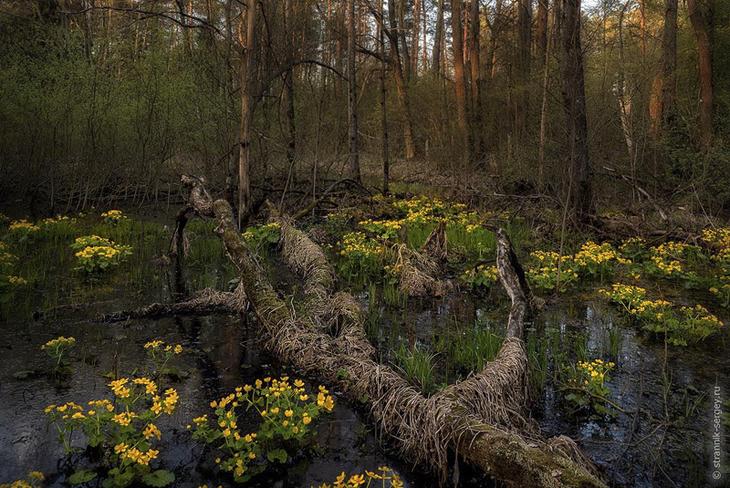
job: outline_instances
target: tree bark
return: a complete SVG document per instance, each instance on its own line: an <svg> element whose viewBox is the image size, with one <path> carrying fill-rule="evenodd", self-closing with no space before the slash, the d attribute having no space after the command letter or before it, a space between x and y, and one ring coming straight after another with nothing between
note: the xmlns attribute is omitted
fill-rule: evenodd
<svg viewBox="0 0 730 488"><path fill-rule="evenodd" d="M699 104L699 116L700 144L703 149L707 150L712 144L714 132L713 115L713 71L712 67L713 49L713 41L712 37L713 25L714 0L687 0L690 20L692 25L697 45L699 80L700 93Z"/></svg>
<svg viewBox="0 0 730 488"><path fill-rule="evenodd" d="M377 26L378 30L379 52L381 59L379 78L380 88L381 120L381 134L382 154L383 176L383 194L389 194L389 177L390 169L388 139L387 108L387 94L385 81L387 64L386 64L385 41L384 26L382 20L384 17L384 1L379 0L379 12L381 21Z"/></svg>
<svg viewBox="0 0 730 488"><path fill-rule="evenodd" d="M581 47L581 0L563 0L563 87L562 91L568 138L569 162L569 204L578 222L585 221L592 212L592 192L590 174L590 163L588 147L587 120L583 63L583 53Z"/></svg>
<svg viewBox="0 0 730 488"><path fill-rule="evenodd" d="M348 97L349 129L349 155L350 177L355 181L359 183L361 181L359 157L358 137L357 96L355 49L356 43L355 0L349 0L348 11L349 18L348 23Z"/></svg>
<svg viewBox="0 0 730 488"><path fill-rule="evenodd" d="M539 66L541 69L546 58L545 53L547 49L548 39L548 18L549 0L538 0L537 15L537 19L535 31L535 55Z"/></svg>
<svg viewBox="0 0 730 488"><path fill-rule="evenodd" d="M436 21L434 38L431 71L434 76L439 76L441 69L441 53L444 34L444 0L439 0L438 3Z"/></svg>
<svg viewBox="0 0 730 488"><path fill-rule="evenodd" d="M255 35L257 4L257 0L247 0L246 4L245 27L245 39L241 38L242 52L240 81L241 99L241 110L239 162L238 201L238 224L241 229L247 219L251 203L250 183L251 129L253 118L252 96L255 71L254 61L255 49Z"/></svg>
<svg viewBox="0 0 730 488"><path fill-rule="evenodd" d="M677 44L677 20L678 0L665 0L665 9L662 39L661 64L660 71L653 83L650 104L651 132L655 139L659 139L673 124L675 116Z"/></svg>
<svg viewBox="0 0 730 488"><path fill-rule="evenodd" d="M403 135L404 143L404 155L406 160L410 160L414 158L416 154L416 148L414 138L413 124L407 88L406 79L403 70L403 65L400 54L398 30L398 20L397 22L394 2L388 1L388 8L390 27L386 32L390 43L391 59L393 70L393 75L396 88L397 98L404 117ZM385 19L381 19L381 28L385 29Z"/></svg>
<svg viewBox="0 0 730 488"><path fill-rule="evenodd" d="M465 65L464 67L463 27L462 10L463 0L452 0L451 4L452 8L451 16L452 32L452 42L454 73L455 94L457 109L457 126L462 145L462 150L465 162L470 161L471 156L470 151L467 107Z"/></svg>
<svg viewBox="0 0 730 488"><path fill-rule="evenodd" d="M470 39L469 48L471 100L472 108L471 126L473 146L472 154L475 161L481 161L485 151L482 122L483 110L481 87L480 37L480 4L479 0L471 0L470 11Z"/></svg>
<svg viewBox="0 0 730 488"><path fill-rule="evenodd" d="M515 142L518 144L525 139L527 124L528 113L530 109L529 105L530 93L531 48L532 0L518 0L517 6L518 10L517 32L518 42L517 71L518 85L515 98L516 103L515 124Z"/></svg>

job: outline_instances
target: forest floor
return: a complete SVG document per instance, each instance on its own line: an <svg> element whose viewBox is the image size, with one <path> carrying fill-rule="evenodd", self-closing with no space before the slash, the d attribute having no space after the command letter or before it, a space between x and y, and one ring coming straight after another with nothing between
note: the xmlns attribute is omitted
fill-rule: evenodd
<svg viewBox="0 0 730 488"><path fill-rule="evenodd" d="M569 435L612 486L706 486L710 475L712 411L716 401L726 402L730 362L727 345L730 298L730 228L708 228L677 241L674 233L606 239L606 233L562 233L560 216L545 211L486 209L432 196L412 196L418 186L400 184L401 197L375 197L355 200L297 223L325 252L337 271L338 288L351 292L363 309L367 336L376 349L377 360L394 367L426 397L481 370L500 351L510 302L497 281L495 229L503 228L510 237L534 293L546 301L527 321L525 340L529 361L529 413L545 436ZM111 477L101 466L115 456L100 457L94 449L78 449L67 455L53 426L66 425L48 406L111 397L105 385L118 378L146 375L180 395L174 411L157 422L163 433L154 463L175 474L175 486L232 485L235 473L216 465L216 451L185 427L203 415L214 416L210 404L259 379L297 374L262 350L256 318L215 314L103 322L104 314L141 307L152 302L173 303L204 289L235 290L239 279L210 223L193 219L188 225L189 253L180 267L166 257L175 213L157 209L158 215L93 211L33 222L7 219L0 222L0 333L5 354L0 429L0 483L22 478L32 469L45 473L50 486L60 485L80 469ZM269 469L250 480L252 486L320 486L344 471L351 475L389 465L409 486L435 486L436 479L400 459L388 441L369 426L369 413L334 392L334 409L316 411L314 440L289 449L283 461L262 461ZM242 235L270 279L291 299L303 297L301 287L279 258L280 227L272 222L250 226ZM433 281L413 283L403 279L403 248L417 251L440 223L444 225L447 244L444 265ZM483 476L461 467L461 485L484 486ZM161 351L156 357L154 340L183 347L179 354ZM241 431L257 429L258 418L243 417ZM74 447L85 448L89 433L72 437ZM48 343L58 336L75 338L72 343ZM317 385L309 381L302 387L316 394Z"/></svg>

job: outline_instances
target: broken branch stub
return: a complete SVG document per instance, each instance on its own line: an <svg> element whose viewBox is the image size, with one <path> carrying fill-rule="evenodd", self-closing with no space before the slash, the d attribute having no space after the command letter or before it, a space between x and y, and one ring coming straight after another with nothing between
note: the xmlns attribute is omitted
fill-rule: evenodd
<svg viewBox="0 0 730 488"><path fill-rule="evenodd" d="M213 219L228 256L239 272L243 289L261 325L266 347L282 361L336 388L349 399L367 406L376 425L407 458L435 470L445 483L448 470L448 452L457 452L463 459L511 486L551 487L605 487L585 458L575 455L577 448L564 438L545 441L524 418L524 395L527 373L527 360L522 334L529 293L525 291L508 238L498 239L498 265L501 280L512 300L507 336L495 360L487 364L484 370L429 397L425 397L390 367L373 361L373 347L366 339L362 320L355 301L343 293L339 299L344 305L331 315L343 318L343 310L349 310L343 326L322 328L317 324L328 319L326 315L294 314L275 290L236 229L230 204L223 200L211 201L200 180L187 179L191 186L190 205L198 215ZM300 253L285 253L283 257L289 266L305 279L317 280L307 264L311 255L302 262ZM331 298L334 281L324 274L318 290ZM282 232L282 239L302 239L301 235L291 232ZM293 242L281 242L284 247Z"/></svg>

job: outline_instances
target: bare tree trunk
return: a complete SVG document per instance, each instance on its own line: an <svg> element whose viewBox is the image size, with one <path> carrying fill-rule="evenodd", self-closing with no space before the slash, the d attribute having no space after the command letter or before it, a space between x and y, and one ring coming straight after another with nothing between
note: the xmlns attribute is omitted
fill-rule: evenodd
<svg viewBox="0 0 730 488"><path fill-rule="evenodd" d="M414 79L417 78L418 74L419 47L420 37L420 22L422 11L422 4L423 0L415 0L414 3L413 22L412 35L412 43L411 65L410 72Z"/></svg>
<svg viewBox="0 0 730 488"><path fill-rule="evenodd" d="M592 212L592 194L588 145L586 104L584 83L583 54L581 47L581 0L563 0L563 89L563 99L568 139L570 182L570 189L569 201L577 221L585 221Z"/></svg>
<svg viewBox="0 0 730 488"><path fill-rule="evenodd" d="M675 115L676 79L677 35L677 18L678 0L665 0L665 10L662 40L661 66L660 72L655 79L652 88L650 106L651 132L656 140L673 124Z"/></svg>
<svg viewBox="0 0 730 488"><path fill-rule="evenodd" d="M416 150L414 139L413 125L407 89L405 76L403 72L403 64L401 60L400 54L398 30L398 24L396 17L394 2L388 1L388 9L390 24L390 28L387 33L390 44L391 58L393 65L393 74L396 87L396 92L400 107L404 116L404 124L403 131L405 159L408 160L415 158ZM385 21L383 17L381 27L385 30Z"/></svg>
<svg viewBox="0 0 730 488"><path fill-rule="evenodd" d="M535 31L535 54L538 64L538 66L542 68L542 64L547 59L545 54L548 43L548 20L549 0L538 0L537 17L537 21Z"/></svg>
<svg viewBox="0 0 730 488"><path fill-rule="evenodd" d="M431 71L434 76L439 76L441 65L441 55L444 33L444 0L439 0L438 5L435 29Z"/></svg>
<svg viewBox="0 0 730 488"><path fill-rule="evenodd" d="M470 81L472 110L471 125L473 146L473 157L476 161L480 161L484 154L484 143L482 123L483 107L481 89L480 37L480 4L479 0L471 0L470 11L470 38L469 53L470 63Z"/></svg>
<svg viewBox="0 0 730 488"><path fill-rule="evenodd" d="M714 130L713 125L713 71L712 67L713 47L712 33L713 23L714 0L687 0L689 15L697 43L699 78L700 95L699 106L699 118L700 138L702 149L708 149L712 143Z"/></svg>
<svg viewBox="0 0 730 488"><path fill-rule="evenodd" d="M245 39L241 38L243 54L241 62L241 74L240 78L241 90L241 113L239 163L238 214L238 224L240 229L248 217L251 201L250 186L251 127L253 118L252 107L252 96L255 68L254 64L255 46L255 36L257 0L247 0L245 20Z"/></svg>
<svg viewBox="0 0 730 488"><path fill-rule="evenodd" d="M619 46L619 66L618 79L615 85L615 92L619 107L619 115L622 129L632 171L632 177L635 177L635 147L633 133L633 123L632 116L633 104L631 94L626 94L625 58L623 34L623 25L625 13L631 3L628 0L624 5L619 14L618 34Z"/></svg>
<svg viewBox="0 0 730 488"><path fill-rule="evenodd" d="M406 83L410 82L411 78L411 62L410 51L408 45L406 33L407 29L405 21L406 15L406 11L408 7L408 0L390 0L397 3L397 9L398 27L395 32L399 39L400 49L403 58L402 65L402 70Z"/></svg>
<svg viewBox="0 0 730 488"><path fill-rule="evenodd" d="M457 124L463 149L464 161L470 161L470 150L468 124L466 92L466 81L464 61L463 32L462 10L463 0L452 0L452 16L451 20L452 28L452 41L455 93L457 109Z"/></svg>
<svg viewBox="0 0 730 488"><path fill-rule="evenodd" d="M542 189L544 185L545 161L545 148L547 136L547 111L549 84L549 71L551 50L552 42L546 42L544 56L542 63L543 72L542 87L542 96L540 118L538 157L538 187ZM547 29L545 36L546 41L551 34ZM563 0L555 0L556 3Z"/></svg>
<svg viewBox="0 0 730 488"><path fill-rule="evenodd" d="M348 39L348 79L349 83L348 96L349 126L349 161L351 178L358 183L361 181L358 143L357 97L356 91L357 89L356 79L355 46L356 25L355 18L356 11L355 6L355 0L349 0Z"/></svg>
<svg viewBox="0 0 730 488"><path fill-rule="evenodd" d="M516 103L515 137L515 143L519 144L525 139L525 135L527 128L527 121L529 109L530 89L529 90L531 63L531 20L532 16L531 9L532 0L518 0L518 20L517 25L518 33L518 48L517 71L518 86L515 99Z"/></svg>
<svg viewBox="0 0 730 488"><path fill-rule="evenodd" d="M387 115L387 107L386 103L387 99L386 85L385 80L387 63L386 65L385 45L384 24L382 20L385 14L384 9L384 1L379 0L379 11L381 22L378 23L378 30L379 52L381 58L380 75L379 81L380 85L381 122L382 138L383 190L383 194L387 195L389 192L389 174L390 170L389 159L388 134Z"/></svg>
<svg viewBox="0 0 730 488"><path fill-rule="evenodd" d="M295 56L296 43L293 25L297 16L293 9L292 0L286 0L284 4L284 17L286 24L285 34L287 38L288 54L287 54L289 66L284 76L285 94L288 136L288 140L286 153L288 162L290 167L294 169L296 156L296 131L294 81L294 69L292 66Z"/></svg>

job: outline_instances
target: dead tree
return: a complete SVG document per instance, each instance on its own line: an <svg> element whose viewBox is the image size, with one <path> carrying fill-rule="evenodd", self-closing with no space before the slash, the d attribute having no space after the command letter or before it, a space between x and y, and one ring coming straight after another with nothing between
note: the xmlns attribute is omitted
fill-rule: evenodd
<svg viewBox="0 0 730 488"><path fill-rule="evenodd" d="M524 318L532 298L523 273L505 233L498 230L497 265L501 281L512 301L504 342L496 358L481 371L427 398L391 368L376 361L374 348L366 338L361 309L350 293L334 292L335 274L322 250L287 218L272 212L271 219L281 225L280 245L283 262L302 279L305 300L291 302L282 299L247 246L235 224L231 205L223 199L214 201L203 187L204 179L184 176L182 181L190 190L190 201L183 214L193 214L217 223L215 230L241 278L234 305L232 295L215 296L228 309L242 314L247 304L258 319L265 348L284 363L331 386L351 401L368 407L376 425L406 457L439 473L442 483L446 481L450 453L457 453L460 458L513 487L606 487L569 437L543 439L533 421L528 420L525 409L528 361L524 340Z"/></svg>

